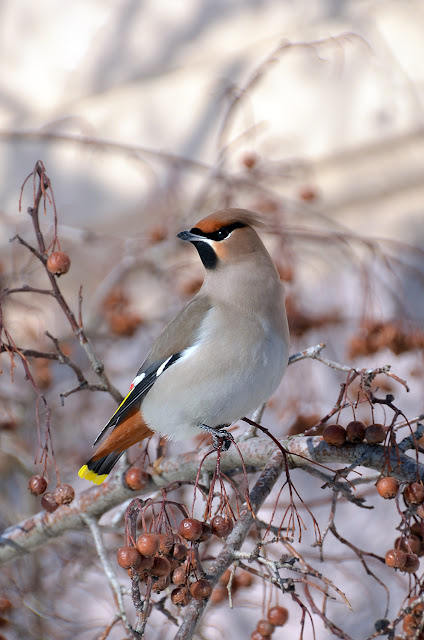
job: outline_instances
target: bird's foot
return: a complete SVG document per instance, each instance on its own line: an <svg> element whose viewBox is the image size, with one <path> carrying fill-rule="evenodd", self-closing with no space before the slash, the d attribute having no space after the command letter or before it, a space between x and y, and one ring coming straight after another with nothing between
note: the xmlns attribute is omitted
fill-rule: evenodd
<svg viewBox="0 0 424 640"><path fill-rule="evenodd" d="M216 427L210 427L204 424L200 424L199 427L208 433L212 435L213 446L215 450L216 449L222 448L223 451L227 451L230 447L234 439L233 435L224 429L226 427L230 425L224 425Z"/></svg>

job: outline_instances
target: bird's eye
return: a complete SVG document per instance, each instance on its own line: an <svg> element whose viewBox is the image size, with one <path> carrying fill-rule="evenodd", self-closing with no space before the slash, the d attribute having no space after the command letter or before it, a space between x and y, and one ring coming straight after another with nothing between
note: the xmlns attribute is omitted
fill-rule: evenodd
<svg viewBox="0 0 424 640"><path fill-rule="evenodd" d="M218 240L222 240L228 237L229 233L227 229L223 228L222 228L217 231L217 238Z"/></svg>

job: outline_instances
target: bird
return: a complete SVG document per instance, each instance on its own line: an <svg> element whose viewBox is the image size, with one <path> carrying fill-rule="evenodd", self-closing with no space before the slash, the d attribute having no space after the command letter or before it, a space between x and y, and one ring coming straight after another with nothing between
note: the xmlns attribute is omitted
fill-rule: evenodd
<svg viewBox="0 0 424 640"><path fill-rule="evenodd" d="M289 332L285 304L284 286L274 263L256 230L264 223L254 212L238 208L227 208L215 212L202 219L189 230L180 232L177 237L192 244L196 249L205 269L204 281L199 291L181 312L163 329L131 383L129 392L96 439L93 447L108 434L92 458L79 469L79 476L100 485L104 481L122 454L131 446L157 433L170 440L181 440L198 435L201 429L212 434L215 448L220 444L225 451L231 444L232 436L226 429L240 419L250 414L267 401L277 388L286 370L289 356Z"/></svg>

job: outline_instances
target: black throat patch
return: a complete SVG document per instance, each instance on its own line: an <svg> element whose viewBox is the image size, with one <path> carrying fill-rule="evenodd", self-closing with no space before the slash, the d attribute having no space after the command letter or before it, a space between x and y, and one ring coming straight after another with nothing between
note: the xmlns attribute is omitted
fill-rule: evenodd
<svg viewBox="0 0 424 640"><path fill-rule="evenodd" d="M207 242L199 241L195 241L191 243L196 247L199 254L201 260L203 264L206 269L215 269L217 266L218 258L215 252L211 246Z"/></svg>

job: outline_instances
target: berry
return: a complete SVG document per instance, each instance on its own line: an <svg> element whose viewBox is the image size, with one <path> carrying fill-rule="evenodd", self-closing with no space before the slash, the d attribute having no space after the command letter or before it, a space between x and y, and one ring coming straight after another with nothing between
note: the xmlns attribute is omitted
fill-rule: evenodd
<svg viewBox="0 0 424 640"><path fill-rule="evenodd" d="M140 566L142 557L137 549L131 546L126 546L124 547L120 547L117 552L117 559L119 566L125 569L136 568Z"/></svg>
<svg viewBox="0 0 424 640"><path fill-rule="evenodd" d="M68 484L58 484L53 494L53 496L58 505L67 504L72 502L75 496L74 490L72 486Z"/></svg>
<svg viewBox="0 0 424 640"><path fill-rule="evenodd" d="M59 276L68 272L70 268L70 259L68 255L60 251L56 251L49 256L47 260L47 269L51 274Z"/></svg>
<svg viewBox="0 0 424 640"><path fill-rule="evenodd" d="M212 525L206 522L202 522L202 534L199 540L202 542L208 540L212 535Z"/></svg>
<svg viewBox="0 0 424 640"><path fill-rule="evenodd" d="M176 543L174 546L173 551L173 556L176 560L180 561L184 561L187 555L187 548L184 544L180 543Z"/></svg>
<svg viewBox="0 0 424 640"><path fill-rule="evenodd" d="M194 582L190 586L190 592L193 598L199 601L207 598L211 595L212 591L212 585L208 580L204 579L199 579L198 581Z"/></svg>
<svg viewBox="0 0 424 640"><path fill-rule="evenodd" d="M28 488L34 496L43 494L47 487L47 481L45 477L38 475L33 475L30 479L28 483Z"/></svg>
<svg viewBox="0 0 424 640"><path fill-rule="evenodd" d="M251 640L268 640L258 631L256 630L252 632L251 636Z"/></svg>
<svg viewBox="0 0 424 640"><path fill-rule="evenodd" d="M365 430L365 440L370 444L377 444L382 443L385 439L386 431L383 425L379 424L370 424Z"/></svg>
<svg viewBox="0 0 424 640"><path fill-rule="evenodd" d="M418 536L411 534L413 535L406 536L402 538L401 537L397 538L394 545L395 549L399 549L408 553L419 553L421 546L421 542Z"/></svg>
<svg viewBox="0 0 424 640"><path fill-rule="evenodd" d="M267 615L269 622L275 626L283 626L287 622L289 615L288 611L285 607L279 606L275 606L270 608Z"/></svg>
<svg viewBox="0 0 424 640"><path fill-rule="evenodd" d="M211 522L213 532L217 537L221 538L225 538L231 533L233 529L233 525L232 521L228 518L223 516L218 515L211 519L213 520Z"/></svg>
<svg viewBox="0 0 424 640"><path fill-rule="evenodd" d="M253 152L246 152L242 157L242 162L245 167L249 169L250 169L254 168L257 163L258 159L257 155Z"/></svg>
<svg viewBox="0 0 424 640"><path fill-rule="evenodd" d="M203 533L203 529L202 522L196 519L192 518L186 518L181 521L179 526L178 533L184 538L190 541L196 541L200 539Z"/></svg>
<svg viewBox="0 0 424 640"><path fill-rule="evenodd" d="M363 422L359 421L351 421L346 428L346 432L347 438L350 442L355 443L359 443L364 439L365 431L365 426Z"/></svg>
<svg viewBox="0 0 424 640"><path fill-rule="evenodd" d="M55 511L59 506L55 500L52 492L45 492L41 499L41 507L46 511L51 513Z"/></svg>
<svg viewBox="0 0 424 640"><path fill-rule="evenodd" d="M170 576L168 575L169 576L164 576L157 579L153 586L153 590L158 593L165 590L170 584Z"/></svg>
<svg viewBox="0 0 424 640"><path fill-rule="evenodd" d="M274 625L269 622L269 621L265 619L261 619L257 624L257 631L262 634L261 635L266 637L270 637L274 629Z"/></svg>
<svg viewBox="0 0 424 640"><path fill-rule="evenodd" d="M380 632L387 628L390 623L391 622L387 619L383 618L384 619L379 619L375 621L374 626L376 631Z"/></svg>
<svg viewBox="0 0 424 640"><path fill-rule="evenodd" d="M376 484L376 488L380 496L386 499L391 499L395 498L399 490L399 483L396 478L389 476L378 479Z"/></svg>
<svg viewBox="0 0 424 640"><path fill-rule="evenodd" d="M151 569L152 575L158 577L164 577L169 576L171 570L171 566L169 560L162 556L156 556L153 560L153 565Z"/></svg>
<svg viewBox="0 0 424 640"><path fill-rule="evenodd" d="M326 426L323 431L323 438L326 443L335 446L341 446L345 443L347 435L346 434L346 430L341 425L335 424L331 424Z"/></svg>
<svg viewBox="0 0 424 640"><path fill-rule="evenodd" d="M141 491L146 485L150 477L146 472L138 468L134 467L126 471L125 478L125 482L129 488L135 491Z"/></svg>
<svg viewBox="0 0 424 640"><path fill-rule="evenodd" d="M401 550L392 549L387 552L385 557L385 561L388 566L395 568L403 569L406 563L406 558L407 554Z"/></svg>
<svg viewBox="0 0 424 640"><path fill-rule="evenodd" d="M140 575L150 571L153 565L154 560L152 556L148 556L140 555L141 561L140 559L140 563L136 569L137 573L141 574Z"/></svg>
<svg viewBox="0 0 424 640"><path fill-rule="evenodd" d="M184 566L178 566L174 571L172 577L172 581L175 585L180 586L186 583L187 579L187 568Z"/></svg>
<svg viewBox="0 0 424 640"><path fill-rule="evenodd" d="M136 543L137 548L142 555L149 556L154 556L159 551L160 543L160 539L158 535L153 533L144 533L139 536Z"/></svg>
<svg viewBox="0 0 424 640"><path fill-rule="evenodd" d="M416 514L420 519L424 519L424 506L423 504L419 504L421 505L418 505L416 510Z"/></svg>
<svg viewBox="0 0 424 640"><path fill-rule="evenodd" d="M405 564L404 565L403 570L408 573L414 573L418 570L420 562L419 563L419 558L413 553L407 553L406 556Z"/></svg>
<svg viewBox="0 0 424 640"><path fill-rule="evenodd" d="M410 504L416 505L424 502L424 486L420 483L415 482L408 485L405 489L403 493L404 499Z"/></svg>
<svg viewBox="0 0 424 640"><path fill-rule="evenodd" d="M191 596L190 591L187 587L178 587L172 591L171 595L171 599L174 604L181 606L187 606L191 600Z"/></svg>
<svg viewBox="0 0 424 640"><path fill-rule="evenodd" d="M159 546L159 552L163 554L164 555L168 555L172 552L174 543L172 534L171 533L168 533L164 534L159 534L160 543Z"/></svg>

